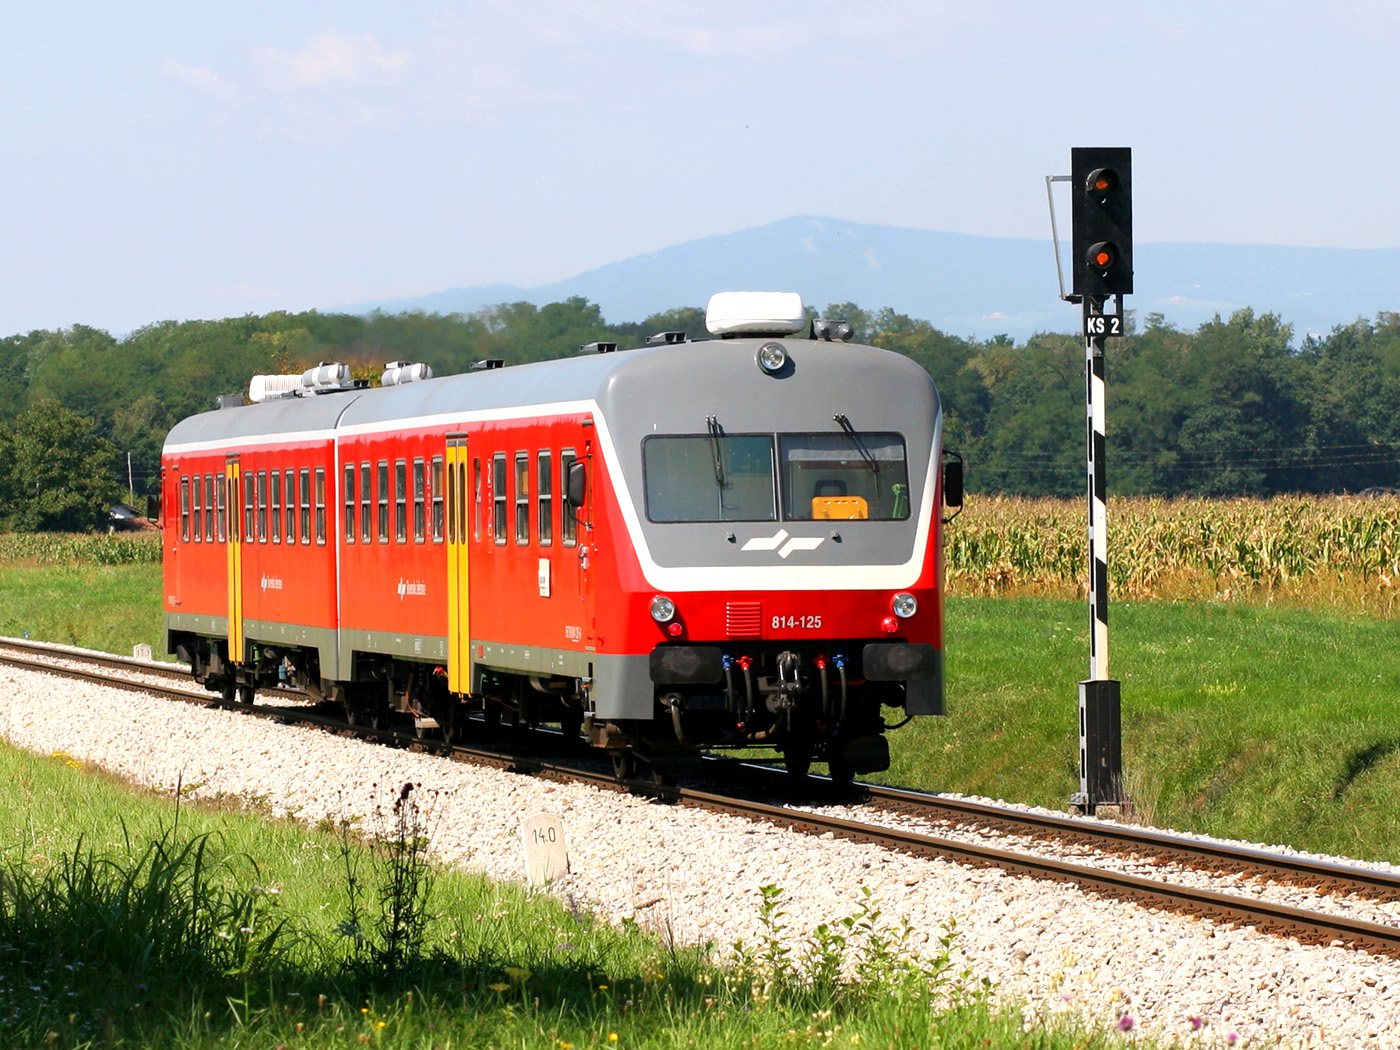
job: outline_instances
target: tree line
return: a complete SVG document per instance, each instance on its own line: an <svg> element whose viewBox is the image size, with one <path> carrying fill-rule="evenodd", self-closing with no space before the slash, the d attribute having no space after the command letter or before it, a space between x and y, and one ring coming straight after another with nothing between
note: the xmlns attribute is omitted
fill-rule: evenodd
<svg viewBox="0 0 1400 1050"><path fill-rule="evenodd" d="M153 324L121 338L83 325L0 338L0 376L11 396L0 401L0 528L16 530L101 528L108 503L133 489L138 501L158 486L160 449L169 426L187 415L212 408L216 395L244 391L252 374L298 372L322 360L345 361L360 375L376 375L386 361L425 361L440 375L462 372L481 359L500 358L509 365L573 354L579 345L600 340L631 346L664 329L706 339L701 308L680 307L634 323L607 323L597 305L577 297L549 305L505 304L466 314L339 315L310 312ZM1300 341L1278 316L1244 309L1184 332L1153 313L1107 345L1109 492L1125 495L1262 496L1355 491L1400 485L1400 313L1383 313ZM1066 496L1083 493L1085 467L1083 342L1074 335L1040 334L1019 345L1005 336L967 340L890 309L871 311L846 302L819 312L851 321L857 339L904 354L925 367L938 383L945 411L945 443L965 454L970 491Z"/></svg>

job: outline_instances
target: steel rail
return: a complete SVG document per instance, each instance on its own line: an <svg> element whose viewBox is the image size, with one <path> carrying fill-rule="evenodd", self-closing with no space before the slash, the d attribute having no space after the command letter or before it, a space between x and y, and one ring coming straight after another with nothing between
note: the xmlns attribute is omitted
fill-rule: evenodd
<svg viewBox="0 0 1400 1050"><path fill-rule="evenodd" d="M105 673L42 663L36 659L0 654L0 663L228 709L280 721L301 723L448 756L456 760L580 780L596 786L631 789L683 804L762 821L808 833L827 834L917 856L939 858L969 866L992 867L1014 874L1073 885L1083 890L1167 910L1292 936L1311 944L1338 944L1400 958L1400 928L1266 901L1259 899L1148 879L1138 876L901 829L838 818L784 806L638 780L619 785L611 775L592 773L561 762L419 739L387 729L355 726L302 709L271 706L226 705L214 694L138 682ZM1049 828L1063 820L1078 829L1078 822L1029 814ZM1188 853L1199 843L1180 839L1179 848ZM986 808L1000 814L1000 809L972 802L973 812ZM62 652L64 659L75 659L74 653ZM921 801L926 797L908 792Z"/></svg>

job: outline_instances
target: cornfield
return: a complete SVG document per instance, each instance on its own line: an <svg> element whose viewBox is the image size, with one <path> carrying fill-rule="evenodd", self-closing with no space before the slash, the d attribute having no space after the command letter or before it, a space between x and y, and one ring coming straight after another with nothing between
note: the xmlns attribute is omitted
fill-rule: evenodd
<svg viewBox="0 0 1400 1050"><path fill-rule="evenodd" d="M1264 500L1110 499L1107 512L1110 589L1114 598L1285 601L1359 609L1388 615L1398 613L1396 585L1400 578L1400 501L1392 498L1319 497ZM944 565L949 594L1083 596L1086 590L1087 526L1084 502L970 497L962 514L945 531Z"/></svg>
<svg viewBox="0 0 1400 1050"><path fill-rule="evenodd" d="M155 564L161 561L160 533L152 531L136 533L84 535L40 533L16 533L0 535L0 565L100 565Z"/></svg>

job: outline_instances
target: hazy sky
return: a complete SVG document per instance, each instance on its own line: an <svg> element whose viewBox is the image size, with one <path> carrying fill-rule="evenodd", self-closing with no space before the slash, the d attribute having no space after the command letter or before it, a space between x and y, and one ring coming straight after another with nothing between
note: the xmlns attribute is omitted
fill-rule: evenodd
<svg viewBox="0 0 1400 1050"><path fill-rule="evenodd" d="M1048 238L1044 175L1066 171L1073 145L1129 145L1134 149L1135 225L1138 241L1216 241L1347 247L1400 247L1400 5L1391 0L1147 2L1089 6L1030 0L705 0L474 0L470 2L91 2L0 0L0 116L4 203L0 216L0 334L85 323L122 333L152 321L309 308L479 284L540 284L671 244L802 214L986 235Z"/></svg>

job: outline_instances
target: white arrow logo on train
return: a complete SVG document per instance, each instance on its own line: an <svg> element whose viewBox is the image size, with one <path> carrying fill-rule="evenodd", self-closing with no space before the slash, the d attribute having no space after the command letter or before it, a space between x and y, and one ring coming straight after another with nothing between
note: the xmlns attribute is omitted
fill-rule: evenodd
<svg viewBox="0 0 1400 1050"><path fill-rule="evenodd" d="M791 538L786 530L781 528L774 536L766 538L755 537L747 541L741 549L745 551L777 551L780 557L785 559L794 551L807 551L814 550L822 544L824 537Z"/></svg>

